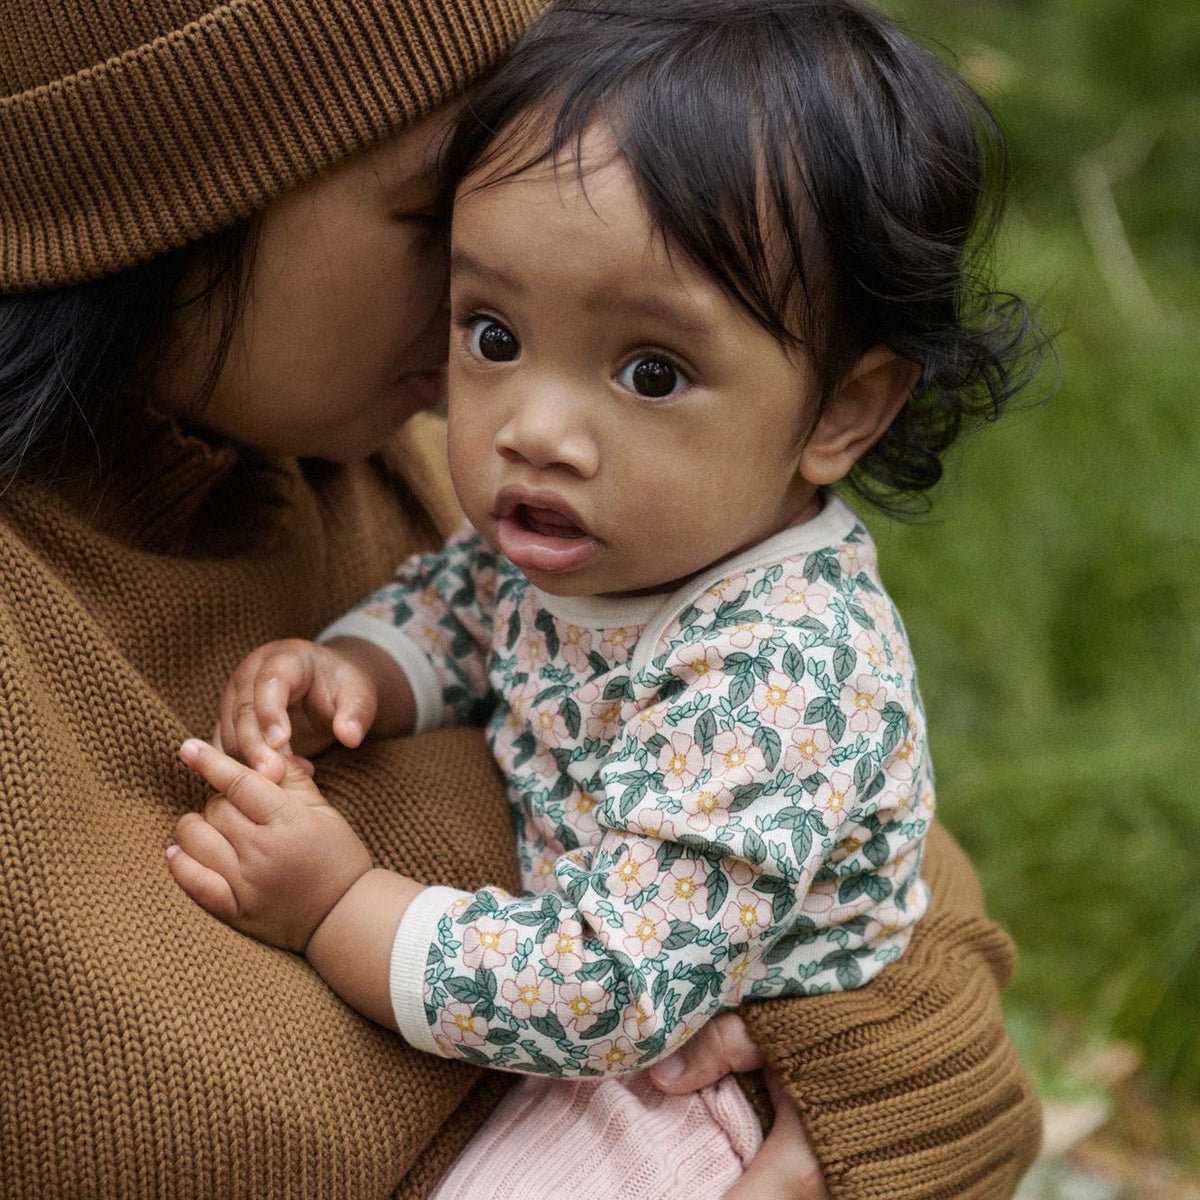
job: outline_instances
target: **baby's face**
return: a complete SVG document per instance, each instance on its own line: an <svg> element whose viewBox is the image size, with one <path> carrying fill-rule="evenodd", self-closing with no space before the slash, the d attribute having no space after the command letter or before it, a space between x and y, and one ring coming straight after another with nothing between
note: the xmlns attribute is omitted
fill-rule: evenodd
<svg viewBox="0 0 1200 1200"><path fill-rule="evenodd" d="M460 189L453 220L449 401L451 465L458 496L470 521L541 590L560 595L616 594L663 588L807 516L816 507L815 488L799 475L802 442L816 404L816 384L808 362L779 344L714 282L655 233L628 169L607 136L595 131L583 141L583 172L572 162L538 166L498 184L472 177Z"/></svg>

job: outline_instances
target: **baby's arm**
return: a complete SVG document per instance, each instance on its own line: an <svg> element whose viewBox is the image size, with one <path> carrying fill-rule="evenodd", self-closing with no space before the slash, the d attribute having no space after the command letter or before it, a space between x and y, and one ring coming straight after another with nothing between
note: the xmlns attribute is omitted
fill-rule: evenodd
<svg viewBox="0 0 1200 1200"><path fill-rule="evenodd" d="M365 1016L395 1029L388 989L388 961L396 929L411 900L425 889L413 879L372 866L371 856L353 829L325 800L307 773L290 757L280 785L200 740L190 740L181 747L181 758L218 792L202 814L186 813L176 825L177 844L167 850L170 871L183 890L205 909L239 930L276 946L303 953L333 991Z"/></svg>
<svg viewBox="0 0 1200 1200"><path fill-rule="evenodd" d="M219 703L215 745L278 782L284 779L286 757L318 754L336 740L353 749L368 735L385 738L411 732L416 717L413 690L402 668L384 651L366 639L341 636L321 645L296 638L268 643L249 654L234 671Z"/></svg>

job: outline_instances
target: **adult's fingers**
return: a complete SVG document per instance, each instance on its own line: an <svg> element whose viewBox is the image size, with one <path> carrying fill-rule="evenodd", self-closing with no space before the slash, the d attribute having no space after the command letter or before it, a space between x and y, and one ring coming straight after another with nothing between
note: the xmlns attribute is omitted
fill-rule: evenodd
<svg viewBox="0 0 1200 1200"><path fill-rule="evenodd" d="M660 1090L673 1094L689 1092L709 1085L730 1072L742 1072L757 1069L763 1065L764 1059L761 1049L750 1037L742 1020L735 1012L716 1017L707 1023L675 1053L653 1065L649 1070L650 1078Z"/></svg>
<svg viewBox="0 0 1200 1200"><path fill-rule="evenodd" d="M798 1112L772 1072L764 1072L775 1110L772 1127L759 1150L736 1185L726 1195L724 1200L831 1200L821 1168Z"/></svg>

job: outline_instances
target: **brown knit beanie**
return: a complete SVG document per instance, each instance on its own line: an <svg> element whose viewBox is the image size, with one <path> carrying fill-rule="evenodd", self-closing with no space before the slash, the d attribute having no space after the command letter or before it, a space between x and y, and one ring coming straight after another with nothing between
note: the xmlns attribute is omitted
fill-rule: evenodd
<svg viewBox="0 0 1200 1200"><path fill-rule="evenodd" d="M402 129L467 87L502 55L543 0L196 0L0 0L0 292L53 288L110 274L227 226L347 155Z"/></svg>

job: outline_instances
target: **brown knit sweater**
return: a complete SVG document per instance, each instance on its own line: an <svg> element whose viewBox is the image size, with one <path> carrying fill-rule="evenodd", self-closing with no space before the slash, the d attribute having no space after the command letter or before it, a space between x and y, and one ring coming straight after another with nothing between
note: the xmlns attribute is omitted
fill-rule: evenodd
<svg viewBox="0 0 1200 1200"><path fill-rule="evenodd" d="M166 423L111 453L117 467L100 488L67 482L56 490L20 477L0 494L0 1197L23 1198L342 1200L423 1196L509 1079L420 1054L352 1012L296 957L241 936L200 911L172 884L163 859L176 816L204 801L203 789L176 760L183 736L210 732L216 699L230 669L248 648L276 636L309 635L381 581L405 552L434 542L453 518L435 424L413 422L389 469L251 462L179 434ZM905 958L859 993L749 1007L745 1015L799 1104L837 1200L1007 1197L1037 1145L1038 1105L1003 1033L997 995L1012 965L1008 940L985 920L969 864L940 835L929 846L935 905ZM515 861L496 774L477 731L451 730L321 758L318 780L382 862L430 883L516 885Z"/></svg>

